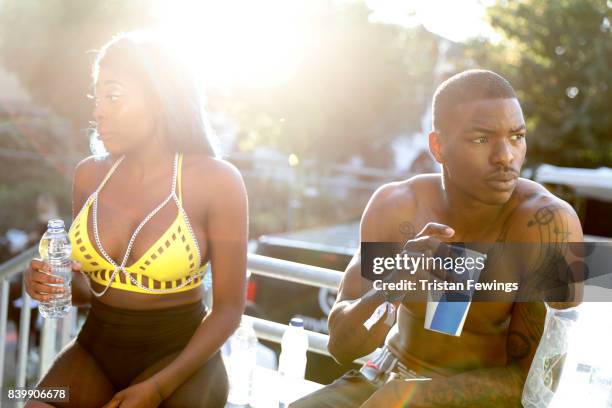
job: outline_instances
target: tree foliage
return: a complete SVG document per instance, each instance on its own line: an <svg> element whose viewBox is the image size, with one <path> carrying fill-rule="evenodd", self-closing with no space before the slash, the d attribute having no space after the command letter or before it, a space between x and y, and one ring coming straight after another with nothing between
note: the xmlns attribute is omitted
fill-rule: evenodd
<svg viewBox="0 0 612 408"><path fill-rule="evenodd" d="M358 154L368 163L387 167L393 156L388 151L389 143L394 137L419 130L421 117L427 106L433 87L433 68L437 55L436 37L422 28L408 29L396 26L368 22L369 9L359 3L339 7L323 2L324 6L313 17L308 28L311 40L307 45L303 61L296 75L283 85L263 92L254 88L232 96L239 107L237 116L243 129L242 146L248 149L261 144L272 144L285 152L316 159L321 162L341 161Z"/></svg>
<svg viewBox="0 0 612 408"><path fill-rule="evenodd" d="M52 0L42 2L34 0L5 0L0 3L0 63L5 69L14 73L33 100L32 106L11 105L12 101L4 94L1 101L7 105L0 106L0 148L2 154L0 162L0 207L4 210L0 216L0 234L9 228L32 229L36 227L36 199L40 193L48 193L55 197L64 216L70 213L70 185L75 157L86 155L88 151L88 136L85 130L91 117L91 105L85 97L90 89L90 69L95 54L88 51L98 48L118 32L135 28L147 22L149 17L142 14L146 1Z"/></svg>
<svg viewBox="0 0 612 408"><path fill-rule="evenodd" d="M147 9L145 0L138 0L127 2L116 0L103 1L89 0L50 0L42 2L35 0L7 0L2 2L2 12L0 16L0 63L8 70L16 73L21 83L39 104L49 107L60 116L69 120L79 128L85 128L91 116L91 105L85 97L91 88L91 65L95 56L94 50L98 49L116 33L141 27L151 22L150 18L142 11Z"/></svg>
<svg viewBox="0 0 612 408"><path fill-rule="evenodd" d="M529 158L531 163L545 162L565 166L585 167L612 166L612 117L609 113L612 102L609 86L612 82L612 43L610 33L610 2L598 0L524 0L512 2L501 1L488 9L488 16L493 27L504 36L497 46L475 40L466 49L466 54L483 66L493 68L506 76L516 89L528 121Z"/></svg>

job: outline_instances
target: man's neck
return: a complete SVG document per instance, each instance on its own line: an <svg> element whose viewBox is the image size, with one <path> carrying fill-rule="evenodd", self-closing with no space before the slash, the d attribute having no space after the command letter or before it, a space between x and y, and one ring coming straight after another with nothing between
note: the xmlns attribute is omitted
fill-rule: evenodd
<svg viewBox="0 0 612 408"><path fill-rule="evenodd" d="M486 232L495 228L499 221L499 218L505 208L505 204L497 205L489 205L477 200L465 192L457 188L450 183L445 182L442 193L444 198L443 207L446 221L451 228L455 229L457 238L478 237L484 236Z"/></svg>

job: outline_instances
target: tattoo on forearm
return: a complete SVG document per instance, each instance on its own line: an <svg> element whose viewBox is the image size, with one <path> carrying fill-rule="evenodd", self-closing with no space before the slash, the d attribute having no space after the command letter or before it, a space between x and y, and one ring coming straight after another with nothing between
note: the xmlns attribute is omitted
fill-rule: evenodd
<svg viewBox="0 0 612 408"><path fill-rule="evenodd" d="M515 331L511 331L508 333L507 344L507 353L510 360L516 360L524 358L530 355L531 351L531 343L528 337L524 334L520 332Z"/></svg>
<svg viewBox="0 0 612 408"><path fill-rule="evenodd" d="M537 348L543 332L546 313L545 305L541 302L519 302L514 304L513 319L517 319L520 325L511 327L507 339L507 355L509 364L518 363L524 367L530 363Z"/></svg>
<svg viewBox="0 0 612 408"><path fill-rule="evenodd" d="M526 328L529 336L529 340L533 342L539 342L543 331L544 321L546 314L546 310L544 304L540 302L531 302L529 303L519 303L515 304L520 317Z"/></svg>

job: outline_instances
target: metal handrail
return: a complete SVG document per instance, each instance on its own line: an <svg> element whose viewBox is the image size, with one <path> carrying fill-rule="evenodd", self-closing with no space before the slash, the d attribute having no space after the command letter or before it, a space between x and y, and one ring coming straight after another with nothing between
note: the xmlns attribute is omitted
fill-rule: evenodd
<svg viewBox="0 0 612 408"><path fill-rule="evenodd" d="M0 265L0 385L3 384L6 331L8 315L9 287L9 280L14 276L22 272L28 267L29 263L38 253L38 246L33 246ZM76 323L76 308L73 308L68 316L60 321L44 318L40 339L41 344L39 357L40 361L38 372L39 378L43 375L52 362L59 349L67 343ZM31 298L27 293L24 284L22 290L22 298L23 302L21 307L18 334L17 361L15 385L19 387L25 387L26 383L28 348L31 314ZM58 324L60 324L61 336L57 337Z"/></svg>
<svg viewBox="0 0 612 408"><path fill-rule="evenodd" d="M247 268L253 273L259 275L283 280L312 286L333 289L337 289L343 276L341 272L334 270L273 258L255 254L248 254Z"/></svg>
<svg viewBox="0 0 612 408"><path fill-rule="evenodd" d="M280 343L285 330L287 330L289 326L284 324L274 322L246 315L244 315L242 319L250 323L251 323L256 334L259 339ZM309 351L328 356L331 356L327 348L329 336L321 333L305 330L308 336L309 341L308 348ZM362 364L374 358L374 356L380 351L378 349L368 355L358 358L353 362Z"/></svg>
<svg viewBox="0 0 612 408"><path fill-rule="evenodd" d="M32 258L38 254L38 246L34 246L27 249L18 255L6 261L0 265L0 279L10 278L14 275L18 273L23 271L27 266Z"/></svg>

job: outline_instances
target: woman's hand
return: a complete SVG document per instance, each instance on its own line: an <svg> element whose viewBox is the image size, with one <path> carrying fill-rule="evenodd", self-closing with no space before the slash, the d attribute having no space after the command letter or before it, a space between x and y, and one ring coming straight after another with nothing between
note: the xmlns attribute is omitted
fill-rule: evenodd
<svg viewBox="0 0 612 408"><path fill-rule="evenodd" d="M159 406L163 400L158 387L154 380L152 378L133 385L115 394L111 400L102 408L155 408Z"/></svg>
<svg viewBox="0 0 612 408"><path fill-rule="evenodd" d="M24 282L26 290L30 297L40 302L52 300L56 296L65 290L60 286L55 286L63 283L63 278L58 276L52 275L52 271L49 264L39 259L33 259L30 263L28 268L24 274ZM71 266L73 272L81 272L81 265L77 262L73 261Z"/></svg>

